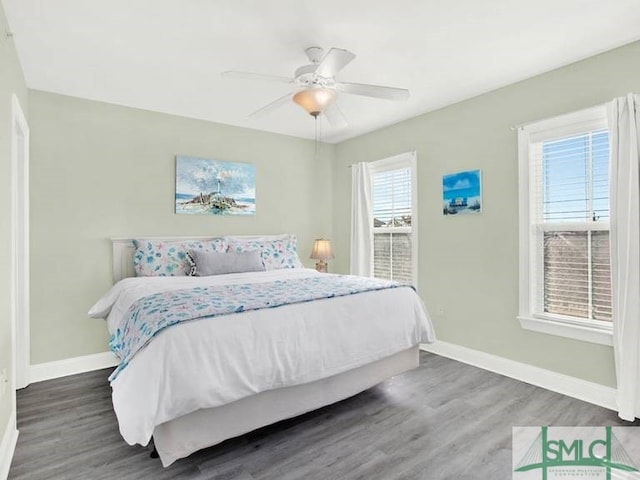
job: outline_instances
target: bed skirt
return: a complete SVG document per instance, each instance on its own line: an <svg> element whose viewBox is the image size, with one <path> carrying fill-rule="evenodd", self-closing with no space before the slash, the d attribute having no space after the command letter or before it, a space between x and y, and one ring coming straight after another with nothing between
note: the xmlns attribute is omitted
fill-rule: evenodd
<svg viewBox="0 0 640 480"><path fill-rule="evenodd" d="M157 426L153 434L155 446L160 456L163 466L167 467L177 460L188 456L194 452L270 424L305 413L350 397L371 387L393 376L417 367L419 363L419 347L417 346L349 371L310 383L262 392L219 407L200 410Z"/></svg>

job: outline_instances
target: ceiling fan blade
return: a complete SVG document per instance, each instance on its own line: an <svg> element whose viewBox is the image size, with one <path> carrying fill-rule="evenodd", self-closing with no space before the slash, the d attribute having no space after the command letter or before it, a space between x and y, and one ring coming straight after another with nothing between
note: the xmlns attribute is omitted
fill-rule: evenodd
<svg viewBox="0 0 640 480"><path fill-rule="evenodd" d="M355 58L355 54L347 50L334 48L331 48L329 51L320 62L315 72L316 75L324 77L332 77L342 69Z"/></svg>
<svg viewBox="0 0 640 480"><path fill-rule="evenodd" d="M353 94L385 99L392 100L405 100L409 98L410 94L409 90L400 88L355 83L337 82L335 85L336 89L347 94Z"/></svg>
<svg viewBox="0 0 640 480"><path fill-rule="evenodd" d="M283 83L293 83L294 79L280 76L248 72L234 71L225 71L221 73L221 76L228 78L235 78L253 80L269 81Z"/></svg>
<svg viewBox="0 0 640 480"><path fill-rule="evenodd" d="M336 102L333 102L325 109L324 114L326 116L327 120L331 126L336 128L347 127L348 123L343 113Z"/></svg>
<svg viewBox="0 0 640 480"><path fill-rule="evenodd" d="M255 111L249 115L249 118L258 118L274 110L290 101L291 97L291 93L288 93L261 108Z"/></svg>

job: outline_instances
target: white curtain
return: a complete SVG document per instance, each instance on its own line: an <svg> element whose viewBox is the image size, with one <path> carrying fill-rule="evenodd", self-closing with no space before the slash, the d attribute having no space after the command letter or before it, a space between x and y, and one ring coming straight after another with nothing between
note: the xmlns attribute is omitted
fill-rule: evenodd
<svg viewBox="0 0 640 480"><path fill-rule="evenodd" d="M351 223L351 256L350 271L352 275L373 276L373 240L372 195L371 178L368 164L364 162L352 165L352 200Z"/></svg>
<svg viewBox="0 0 640 480"><path fill-rule="evenodd" d="M613 339L617 381L617 403L619 415L622 419L631 421L640 416L640 187L639 164L640 95L629 94L625 97L617 98L607 104L611 151L610 179L611 231L610 235L613 313Z"/></svg>

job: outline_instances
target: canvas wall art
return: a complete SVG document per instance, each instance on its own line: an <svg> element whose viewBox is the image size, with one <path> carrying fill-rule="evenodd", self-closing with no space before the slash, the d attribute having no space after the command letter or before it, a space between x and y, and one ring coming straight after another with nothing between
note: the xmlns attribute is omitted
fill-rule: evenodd
<svg viewBox="0 0 640 480"><path fill-rule="evenodd" d="M481 170L471 170L451 174L443 175L442 185L443 195L443 215L477 214L481 213L482 209L481 182Z"/></svg>
<svg viewBox="0 0 640 480"><path fill-rule="evenodd" d="M176 174L175 213L180 214L223 215L255 215L255 166L251 164L216 160L185 156L176 156Z"/></svg>

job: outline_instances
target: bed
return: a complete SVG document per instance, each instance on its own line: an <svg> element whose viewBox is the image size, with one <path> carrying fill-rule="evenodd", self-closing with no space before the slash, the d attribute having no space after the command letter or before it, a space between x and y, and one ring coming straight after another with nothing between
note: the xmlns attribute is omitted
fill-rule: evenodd
<svg viewBox="0 0 640 480"><path fill-rule="evenodd" d="M265 265L273 267L265 252L272 243L282 246L278 259L294 256L284 268L270 268L265 271L245 271L202 276L135 276L136 255L154 262L153 254L140 256L140 243L127 239L113 239L114 286L91 309L89 316L106 319L111 338L110 344L122 361L110 378L113 403L121 434L127 443L147 445L152 438L163 465L168 466L194 452L283 419L290 418L352 396L398 374L418 366L419 344L435 341L435 334L424 305L414 290L408 286L383 285L364 278L325 274L301 267L295 249L295 237L285 235L264 237L223 237L226 244L215 246L225 252L258 249ZM148 326L152 321L141 315L144 309L155 314L160 325L177 312L182 315L183 310L198 310L201 316L154 330ZM178 246L175 254L187 245L210 245L210 239L196 238L145 239L155 246L169 242ZM301 297L292 303L278 300L282 296L289 299L300 283L314 298ZM131 330L140 330L139 338L132 340L124 335ZM172 310L165 309L166 303L177 303L177 297L183 305ZM215 302L230 310L207 310ZM217 301L228 295L234 296L230 301ZM142 346L131 356L136 342Z"/></svg>

